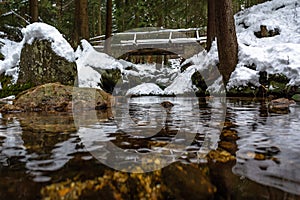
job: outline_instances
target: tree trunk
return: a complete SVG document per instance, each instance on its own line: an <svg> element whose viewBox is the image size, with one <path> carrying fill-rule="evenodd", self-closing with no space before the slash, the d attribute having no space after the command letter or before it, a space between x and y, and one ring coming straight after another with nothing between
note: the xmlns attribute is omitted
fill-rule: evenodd
<svg viewBox="0 0 300 200"><path fill-rule="evenodd" d="M74 40L77 45L81 39L89 39L89 34L88 11L88 0L76 0L75 3L75 20L74 29L75 27L74 36Z"/></svg>
<svg viewBox="0 0 300 200"><path fill-rule="evenodd" d="M105 37L105 41L104 52L108 54L112 53L111 52L111 43L112 27L112 0L107 0L106 11L106 24Z"/></svg>
<svg viewBox="0 0 300 200"><path fill-rule="evenodd" d="M215 1L217 0L207 0L208 2L208 15L207 32L207 51L209 51L211 47L212 43L215 39L216 35L216 24Z"/></svg>
<svg viewBox="0 0 300 200"><path fill-rule="evenodd" d="M215 0L216 16L216 26L217 40L219 59L219 70L223 77L225 84L227 84L229 80L231 74L234 70L237 64L238 60L238 46L233 15L232 4L232 0Z"/></svg>
<svg viewBox="0 0 300 200"><path fill-rule="evenodd" d="M95 18L96 8L94 4L92 14L92 36L94 37L96 34L96 23L95 25L96 21Z"/></svg>
<svg viewBox="0 0 300 200"><path fill-rule="evenodd" d="M98 23L98 35L102 35L102 14L101 9L101 5L100 3L99 8Z"/></svg>
<svg viewBox="0 0 300 200"><path fill-rule="evenodd" d="M59 29L61 29L63 22L62 18L63 12L63 1L61 0L56 0L57 12L57 25Z"/></svg>
<svg viewBox="0 0 300 200"><path fill-rule="evenodd" d="M38 0L29 0L30 14L30 21L31 23L38 22Z"/></svg>

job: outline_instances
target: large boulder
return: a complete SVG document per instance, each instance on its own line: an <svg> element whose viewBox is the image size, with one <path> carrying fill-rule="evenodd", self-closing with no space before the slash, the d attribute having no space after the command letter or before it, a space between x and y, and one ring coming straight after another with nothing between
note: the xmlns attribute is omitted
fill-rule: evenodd
<svg viewBox="0 0 300 200"><path fill-rule="evenodd" d="M21 51L20 64L18 83L23 84L29 83L34 86L41 85L46 83L50 83L59 82L65 85L74 85L77 75L77 69L75 61L71 62L54 52L50 41L46 40L37 40L37 39L32 42L32 44L26 43Z"/></svg>
<svg viewBox="0 0 300 200"><path fill-rule="evenodd" d="M19 94L14 101L12 105L8 104L2 107L0 111L5 113L19 111L35 111L66 112L71 112L75 109L77 111L101 109L104 109L111 106L111 95L110 95L102 90L89 88L80 88L69 86L63 85L59 83L49 83L42 85L38 86L25 91Z"/></svg>

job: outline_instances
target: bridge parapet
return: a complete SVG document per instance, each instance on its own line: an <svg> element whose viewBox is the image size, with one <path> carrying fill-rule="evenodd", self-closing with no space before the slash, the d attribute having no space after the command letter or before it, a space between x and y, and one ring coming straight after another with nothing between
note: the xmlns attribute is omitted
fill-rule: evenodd
<svg viewBox="0 0 300 200"><path fill-rule="evenodd" d="M186 29L161 29L157 30L135 31L116 33L113 34L111 42L111 50L112 56L118 58L122 56L124 52L126 52L131 55L173 55L177 54L183 57L188 57L197 53L203 48L200 45L206 44L206 29L202 28L190 28ZM104 34L101 36L97 36L90 39L90 42L96 50L102 52L104 48L105 38ZM200 44L198 49L196 44Z"/></svg>

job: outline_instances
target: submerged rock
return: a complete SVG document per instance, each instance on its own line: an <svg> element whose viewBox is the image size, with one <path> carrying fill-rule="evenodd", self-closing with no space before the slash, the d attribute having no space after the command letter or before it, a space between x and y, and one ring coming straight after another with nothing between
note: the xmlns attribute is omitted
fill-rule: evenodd
<svg viewBox="0 0 300 200"><path fill-rule="evenodd" d="M217 189L210 181L208 174L209 170L208 168L201 168L196 165L188 165L179 163L175 163L170 165L162 170L162 175L164 184L165 184L170 192L169 199L212 199Z"/></svg>
<svg viewBox="0 0 300 200"><path fill-rule="evenodd" d="M174 104L169 101L164 101L159 104L163 107L164 107L167 112L168 114L172 108L173 106L174 108Z"/></svg>
<svg viewBox="0 0 300 200"><path fill-rule="evenodd" d="M280 99L275 99L273 100L268 104L269 110L270 113L285 114L289 113L289 107L291 104L295 104L295 101L294 100L290 100L286 98L278 98Z"/></svg>
<svg viewBox="0 0 300 200"><path fill-rule="evenodd" d="M51 111L66 112L70 112L75 109L76 111L80 110L84 110L103 109L111 106L111 95L103 91L98 89L86 88L79 88L70 86L66 86L59 83L50 83L32 88L21 93L17 96L12 105L6 105L1 108L0 112L25 111Z"/></svg>
<svg viewBox="0 0 300 200"><path fill-rule="evenodd" d="M209 152L208 157L208 159L214 162L225 163L232 161L235 161L236 160L235 156L234 156L230 153L227 151L220 149L216 149L218 150L213 150Z"/></svg>

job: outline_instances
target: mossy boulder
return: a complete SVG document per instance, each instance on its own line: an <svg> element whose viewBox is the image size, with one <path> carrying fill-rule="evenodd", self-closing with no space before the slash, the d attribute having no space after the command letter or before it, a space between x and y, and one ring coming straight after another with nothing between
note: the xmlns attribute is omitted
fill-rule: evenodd
<svg viewBox="0 0 300 200"><path fill-rule="evenodd" d="M38 86L25 91L19 94L16 98L13 103L14 108L10 105L6 105L1 108L0 112L27 111L35 111L66 112L72 112L75 108L76 111L81 110L86 110L103 109L111 106L111 95L103 91L98 89L86 88L79 88L71 86L66 86L59 83L49 83L42 85Z"/></svg>
<svg viewBox="0 0 300 200"><path fill-rule="evenodd" d="M51 42L46 40L36 40L31 44L26 43L22 49L20 59L19 77L17 83L20 84L27 84L29 83L34 86L41 85L46 83L50 83L59 82L65 85L74 85L77 75L77 67L75 61L71 62L64 58L56 54L53 50L51 46Z"/></svg>
<svg viewBox="0 0 300 200"><path fill-rule="evenodd" d="M292 99L297 102L300 102L300 94L296 94L292 96Z"/></svg>

